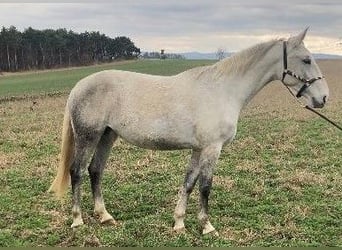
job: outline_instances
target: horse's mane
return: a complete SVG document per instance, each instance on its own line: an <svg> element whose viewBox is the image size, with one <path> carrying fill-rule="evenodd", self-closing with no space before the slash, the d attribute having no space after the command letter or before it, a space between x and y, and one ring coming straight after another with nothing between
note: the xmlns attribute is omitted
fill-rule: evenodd
<svg viewBox="0 0 342 250"><path fill-rule="evenodd" d="M284 39L276 39L266 42L260 43L251 47L236 53L230 57L224 59L210 66L199 67L191 69L187 71L192 74L198 79L204 77L210 72L213 77L219 77L223 75L232 74L244 74L264 57L267 53L270 50L276 45L278 41L282 41Z"/></svg>
<svg viewBox="0 0 342 250"><path fill-rule="evenodd" d="M276 45L279 39L275 39L270 41L258 44L246 49L239 52L228 58L224 59L220 61L214 65L218 70L222 70L224 74L225 73L238 73L243 74L254 65L260 61L267 53L270 50Z"/></svg>

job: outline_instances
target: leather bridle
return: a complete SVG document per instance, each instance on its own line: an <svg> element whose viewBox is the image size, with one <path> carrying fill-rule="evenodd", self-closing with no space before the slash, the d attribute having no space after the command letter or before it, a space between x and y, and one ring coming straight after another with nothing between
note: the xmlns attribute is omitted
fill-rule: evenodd
<svg viewBox="0 0 342 250"><path fill-rule="evenodd" d="M287 74L295 78L304 83L303 85L295 96L298 98L300 98L305 90L312 85L315 81L320 80L324 78L324 76L319 76L314 78L308 79L306 79L297 75L293 72L291 70L287 69L287 48L286 41L283 41L283 64L284 68L281 81L286 85L284 81L284 80Z"/></svg>

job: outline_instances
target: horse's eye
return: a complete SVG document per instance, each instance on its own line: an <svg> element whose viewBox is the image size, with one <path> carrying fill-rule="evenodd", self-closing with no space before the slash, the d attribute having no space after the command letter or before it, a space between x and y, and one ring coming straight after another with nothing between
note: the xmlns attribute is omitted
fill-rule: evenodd
<svg viewBox="0 0 342 250"><path fill-rule="evenodd" d="M303 62L303 63L307 64L311 64L311 59L310 58L306 58L302 60Z"/></svg>

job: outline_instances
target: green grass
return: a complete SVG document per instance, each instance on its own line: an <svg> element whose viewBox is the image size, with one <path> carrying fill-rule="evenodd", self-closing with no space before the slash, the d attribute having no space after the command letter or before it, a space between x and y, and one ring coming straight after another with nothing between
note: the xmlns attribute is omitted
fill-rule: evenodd
<svg viewBox="0 0 342 250"><path fill-rule="evenodd" d="M115 226L101 226L92 213L93 208L87 174L84 175L82 208L85 225L75 230L69 229L72 222L70 195L63 204L58 202L46 192L54 176L58 160L61 127L66 95L37 98L35 105L30 98L17 101L2 101L0 110L0 246L147 246L337 246L342 246L341 220L342 206L342 159L339 152L342 142L335 129L317 118L307 119L287 119L287 113L275 117L268 114L261 114L252 109L240 118L236 140L223 150L216 169L213 188L210 198L210 214L212 223L220 233L219 237L201 235L197 219L198 207L198 190L194 191L189 202L186 221L186 234L177 234L172 231L173 215L179 187L182 182L186 165L189 158L190 151L151 151L138 148L119 140L112 149L103 180L103 191L108 211L116 218L119 224ZM115 65L130 70L163 74L176 73L190 67L208 62L164 61L147 61ZM69 71L76 79L87 72L99 70L98 66ZM60 91L57 87L51 90L44 83L39 89L29 93L34 95L51 91ZM22 95L25 90L14 87L8 93ZM52 81L60 72L47 72ZM39 73L26 76L40 78ZM74 83L69 83L64 90L70 89ZM66 77L66 70L60 77Z"/></svg>
<svg viewBox="0 0 342 250"><path fill-rule="evenodd" d="M103 70L114 69L161 75L173 75L193 67L211 64L215 61L209 60L139 60L135 61L129 61L112 64L106 64L94 66L69 69L55 71L37 72L4 76L0 76L0 97L6 97L22 95L36 95L54 92L67 92L81 79L90 74Z"/></svg>

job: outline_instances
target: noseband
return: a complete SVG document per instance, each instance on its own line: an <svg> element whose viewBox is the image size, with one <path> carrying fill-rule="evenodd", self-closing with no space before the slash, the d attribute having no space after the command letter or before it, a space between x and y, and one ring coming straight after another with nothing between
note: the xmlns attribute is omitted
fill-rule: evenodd
<svg viewBox="0 0 342 250"><path fill-rule="evenodd" d="M318 80L320 80L324 78L324 76L319 76L314 78L308 79L306 79L297 75L287 68L287 50L286 41L283 41L283 62L284 68L283 72L282 79L281 81L286 85L284 82L286 75L289 75L295 78L304 83L296 95L297 98L301 97L303 92L309 87L311 86L311 84Z"/></svg>

